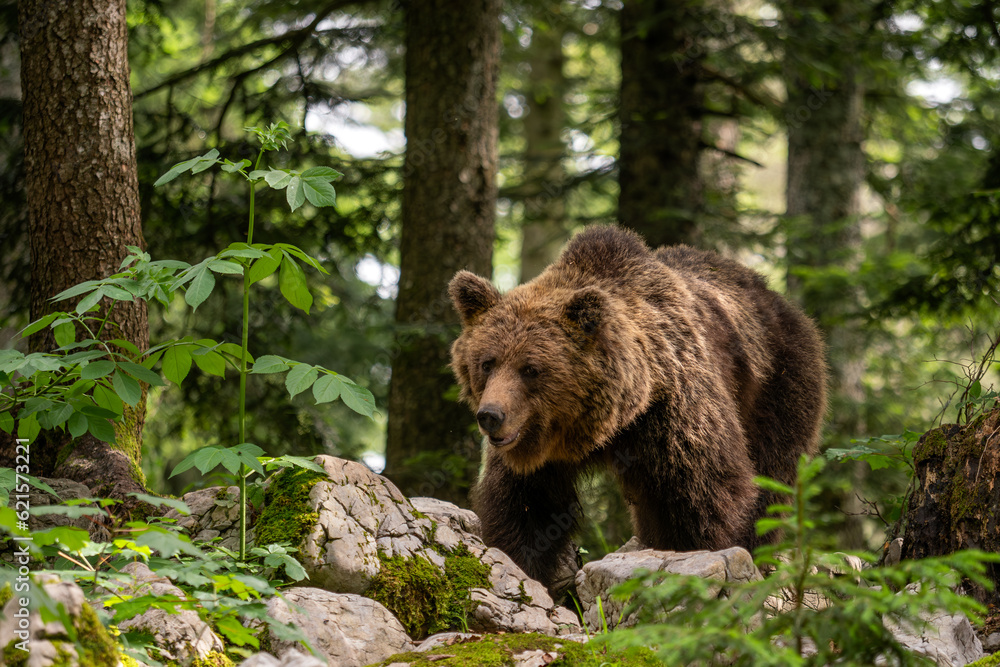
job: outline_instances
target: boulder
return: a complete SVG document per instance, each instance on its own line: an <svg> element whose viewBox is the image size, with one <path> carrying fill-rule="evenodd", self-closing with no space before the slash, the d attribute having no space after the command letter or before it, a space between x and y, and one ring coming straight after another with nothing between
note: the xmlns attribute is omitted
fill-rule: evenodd
<svg viewBox="0 0 1000 667"><path fill-rule="evenodd" d="M632 578L635 571L641 569L696 576L719 581L719 591L723 589L725 582L745 582L762 578L750 555L743 548L732 548L716 552L701 551L689 552L662 551L650 549L635 550L635 545L630 542L625 545L626 550L609 554L602 559L585 564L576 577L577 593L582 607L585 624L593 631L602 631L605 620L609 629L634 625L637 619L635 614L623 617L626 602L613 599L608 594L609 589ZM601 599L601 609L598 608L597 600Z"/></svg>
<svg viewBox="0 0 1000 667"><path fill-rule="evenodd" d="M302 631L313 648L327 659L330 665L342 667L359 667L383 660L393 654L411 650L413 645L400 623L390 611L376 601L355 594L339 594L315 588L300 587L287 590L282 597L271 598L267 603L268 615L282 624L293 623ZM262 644L275 654L284 655L291 650L307 650L298 643L277 638L269 629L265 629ZM286 665L284 657L280 665Z"/></svg>
<svg viewBox="0 0 1000 667"><path fill-rule="evenodd" d="M228 487L210 487L193 491L184 495L181 499L185 502L190 510L190 515L184 516L175 510L171 510L165 514L165 518L177 520L177 525L185 529L194 541L208 542L221 536L220 545L234 551L238 550L240 542L239 531L239 493L237 485ZM247 543L253 543L253 530L248 530Z"/></svg>

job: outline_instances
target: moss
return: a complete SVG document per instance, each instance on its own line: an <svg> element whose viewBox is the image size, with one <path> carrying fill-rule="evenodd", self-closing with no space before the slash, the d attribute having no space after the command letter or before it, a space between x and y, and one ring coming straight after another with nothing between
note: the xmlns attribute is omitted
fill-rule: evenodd
<svg viewBox="0 0 1000 667"><path fill-rule="evenodd" d="M524 583L522 580L519 584L519 595L517 599L517 602L522 605L531 604L532 600L532 596L528 595L524 587Z"/></svg>
<svg viewBox="0 0 1000 667"><path fill-rule="evenodd" d="M2 656L3 660L0 660L0 663L8 665L8 667L23 667L27 664L30 653L26 651L21 650L16 647L19 639L15 638L4 647Z"/></svg>
<svg viewBox="0 0 1000 667"><path fill-rule="evenodd" d="M994 653L996 654L988 655L972 663L969 663L968 667L995 667L1000 666L1000 653Z"/></svg>
<svg viewBox="0 0 1000 667"><path fill-rule="evenodd" d="M469 552L464 544L445 555L445 571L443 577L440 569L423 557L418 556L407 559L399 556L387 557L380 551L381 569L364 594L384 605L398 618L411 637L419 638L445 630L458 630L467 628L466 618L477 605L470 598L470 589L489 586L489 567Z"/></svg>
<svg viewBox="0 0 1000 667"><path fill-rule="evenodd" d="M80 657L79 664L96 667L113 666L117 665L119 660L118 646L100 621L96 613L89 604L84 604L78 624L78 633Z"/></svg>
<svg viewBox="0 0 1000 667"><path fill-rule="evenodd" d="M637 648L621 651L612 651L602 646L587 645L538 634L506 634L502 635L486 635L478 639L436 648L424 653L409 652L392 656L377 665L383 667L395 663L406 663L413 667L504 667L514 665L514 655L533 650L557 653L559 657L550 663L551 667L596 667L607 666L630 667L662 667L661 663L649 649Z"/></svg>
<svg viewBox="0 0 1000 667"><path fill-rule="evenodd" d="M0 590L0 609L6 605L13 596L12 586L7 582Z"/></svg>
<svg viewBox="0 0 1000 667"><path fill-rule="evenodd" d="M190 667L235 667L234 661L223 653L217 652L211 652L204 658L197 658L191 663Z"/></svg>
<svg viewBox="0 0 1000 667"><path fill-rule="evenodd" d="M122 667L145 667L140 663L134 658L128 655L123 654L121 658Z"/></svg>
<svg viewBox="0 0 1000 667"><path fill-rule="evenodd" d="M309 506L309 494L314 485L329 478L326 474L302 468L291 468L274 476L265 494L263 510L256 524L256 546L263 546L289 541L294 547L300 547L305 537L318 520L318 514Z"/></svg>
<svg viewBox="0 0 1000 667"><path fill-rule="evenodd" d="M937 456L943 456L947 449L947 438L942 427L927 432L914 447L912 454L915 461L920 461Z"/></svg>

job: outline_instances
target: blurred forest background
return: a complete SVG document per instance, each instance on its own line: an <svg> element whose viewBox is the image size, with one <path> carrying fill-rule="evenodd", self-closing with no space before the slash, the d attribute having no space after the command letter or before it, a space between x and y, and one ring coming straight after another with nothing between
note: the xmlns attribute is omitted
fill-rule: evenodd
<svg viewBox="0 0 1000 667"><path fill-rule="evenodd" d="M258 200L258 239L291 242L326 260L331 277L309 274L319 297L310 315L297 314L266 280L253 305L251 349L340 370L374 392L379 418L368 422L339 404L315 407L305 393L289 403L281 385L254 377L248 399L254 441L273 455L326 453L361 460L393 477L407 494L436 496L463 503L478 466L478 436L444 363L458 320L442 302L446 281L459 267L489 274L505 290L539 273L574 232L587 224L620 222L643 233L651 246L682 242L717 250L754 267L818 319L828 338L834 384L824 447L850 450L853 441L957 420L955 397L966 385L966 368L980 358L998 332L1000 264L1000 8L966 0L588 0L483 2L338 0L128 0L129 43L143 233L152 258L197 261L244 234L245 202L236 182L205 176L154 189L152 183L173 164L215 147L234 161L257 154L243 128L283 120L297 128L288 156L294 165L327 164L343 172L336 207L289 214L281 193L267 192ZM0 347L10 347L29 318L28 224L24 188L16 2L0 2ZM236 386L195 370L183 387L150 392L142 461L150 489L174 494L214 480L166 474L185 455L201 445L237 443ZM839 548L877 548L908 479L904 471L847 461L827 468L829 515L837 519ZM239 281L231 281L199 311L149 309L150 341L189 335L239 342ZM630 537L627 514L611 483L599 475L588 483L586 528L578 541L597 557ZM473 108L454 86L459 82L488 96L487 109ZM866 444L895 456L894 444L872 439Z"/></svg>

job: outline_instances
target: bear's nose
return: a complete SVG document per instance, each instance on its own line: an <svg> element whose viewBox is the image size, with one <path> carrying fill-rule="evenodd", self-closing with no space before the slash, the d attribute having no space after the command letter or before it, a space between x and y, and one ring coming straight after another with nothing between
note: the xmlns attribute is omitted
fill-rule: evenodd
<svg viewBox="0 0 1000 667"><path fill-rule="evenodd" d="M478 411L477 416L478 423L483 430L490 434L494 433L502 426L505 419L505 414L498 406L492 405L487 405Z"/></svg>

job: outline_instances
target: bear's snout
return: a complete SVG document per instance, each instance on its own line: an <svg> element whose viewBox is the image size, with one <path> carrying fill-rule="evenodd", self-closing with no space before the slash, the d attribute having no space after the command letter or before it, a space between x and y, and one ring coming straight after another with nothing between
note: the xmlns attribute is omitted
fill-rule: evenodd
<svg viewBox="0 0 1000 667"><path fill-rule="evenodd" d="M494 405L486 405L481 408L476 415L478 424L486 433L491 435L497 432L504 423L506 416L502 409L498 406Z"/></svg>

